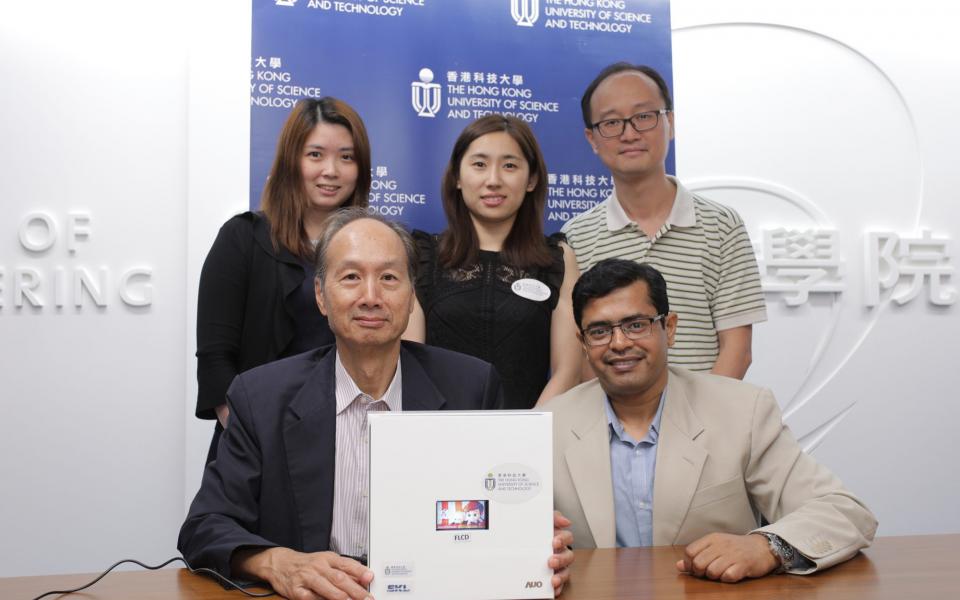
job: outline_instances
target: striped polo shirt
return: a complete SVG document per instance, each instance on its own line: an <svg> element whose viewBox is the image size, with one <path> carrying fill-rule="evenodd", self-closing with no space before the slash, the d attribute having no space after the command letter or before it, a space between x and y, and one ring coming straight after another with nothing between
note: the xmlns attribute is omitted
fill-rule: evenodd
<svg viewBox="0 0 960 600"><path fill-rule="evenodd" d="M667 284L670 307L679 317L675 344L669 351L669 364L695 370L711 370L719 353L717 331L765 321L767 316L756 259L746 230L740 217L733 209L692 194L673 177L668 177L678 188L671 213L652 240L628 216L613 192L608 199L567 222L562 230L575 254L581 273L605 258L621 258L649 264L661 272Z"/></svg>

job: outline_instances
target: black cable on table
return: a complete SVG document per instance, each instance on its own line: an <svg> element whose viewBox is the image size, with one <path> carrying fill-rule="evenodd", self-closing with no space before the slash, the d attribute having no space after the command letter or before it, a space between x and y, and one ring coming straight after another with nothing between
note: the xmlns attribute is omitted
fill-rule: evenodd
<svg viewBox="0 0 960 600"><path fill-rule="evenodd" d="M69 590L58 590L45 592L31 600L39 600L47 596L58 594L70 594L83 590L92 586L98 582L116 567L125 563L133 563L149 570L158 570L176 561L182 562L189 571L194 574L208 574L213 576L217 579L231 587L237 589L248 597L259 598L274 596L276 592L260 593L249 592L240 585L225 577L219 573L211 569L205 568L193 568L181 557L174 557L156 566L147 565L134 559L126 559L118 561L93 580L85 585Z"/></svg>

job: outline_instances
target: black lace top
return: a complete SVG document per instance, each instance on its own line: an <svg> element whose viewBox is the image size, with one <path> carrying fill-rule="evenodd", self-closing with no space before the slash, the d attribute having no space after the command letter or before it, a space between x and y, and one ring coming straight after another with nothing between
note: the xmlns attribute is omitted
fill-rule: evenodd
<svg viewBox="0 0 960 600"><path fill-rule="evenodd" d="M426 343L477 357L493 364L501 377L505 401L504 408L527 409L534 405L548 380L550 365L550 326L552 313L557 304L564 273L563 253L558 243L564 238L559 233L546 239L554 260L547 268L520 269L503 263L498 252L480 251L477 264L455 269L440 268L437 259L438 236L415 230L413 234L419 253L419 267L417 281L417 296L426 317ZM528 299L514 292L511 286L520 279L535 279L546 286L517 284L528 290L549 290L549 297L543 300Z"/></svg>

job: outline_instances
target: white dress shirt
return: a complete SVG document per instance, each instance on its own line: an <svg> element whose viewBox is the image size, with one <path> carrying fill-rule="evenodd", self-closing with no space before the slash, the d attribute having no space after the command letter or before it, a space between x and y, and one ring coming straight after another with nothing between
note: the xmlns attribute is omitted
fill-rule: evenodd
<svg viewBox="0 0 960 600"><path fill-rule="evenodd" d="M335 364L336 394L336 432L334 497L330 549L338 554L366 559L368 549L368 505L369 467L368 463L369 447L367 437L367 414L372 411L402 411L402 380L399 358L394 376L383 397L375 399L361 391L345 368L338 351Z"/></svg>

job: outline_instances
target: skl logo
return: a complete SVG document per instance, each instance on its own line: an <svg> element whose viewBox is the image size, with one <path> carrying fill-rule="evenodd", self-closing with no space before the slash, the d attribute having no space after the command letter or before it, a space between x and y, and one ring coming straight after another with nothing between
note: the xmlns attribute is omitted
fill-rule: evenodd
<svg viewBox="0 0 960 600"><path fill-rule="evenodd" d="M410 592L412 591L411 587L407 584L388 584L386 590L388 593L403 592Z"/></svg>
<svg viewBox="0 0 960 600"><path fill-rule="evenodd" d="M542 588L544 582L540 581L527 581L524 587L528 589L537 588Z"/></svg>
<svg viewBox="0 0 960 600"><path fill-rule="evenodd" d="M513 18L518 26L532 27L539 17L539 0L511 0L511 14Z"/></svg>

